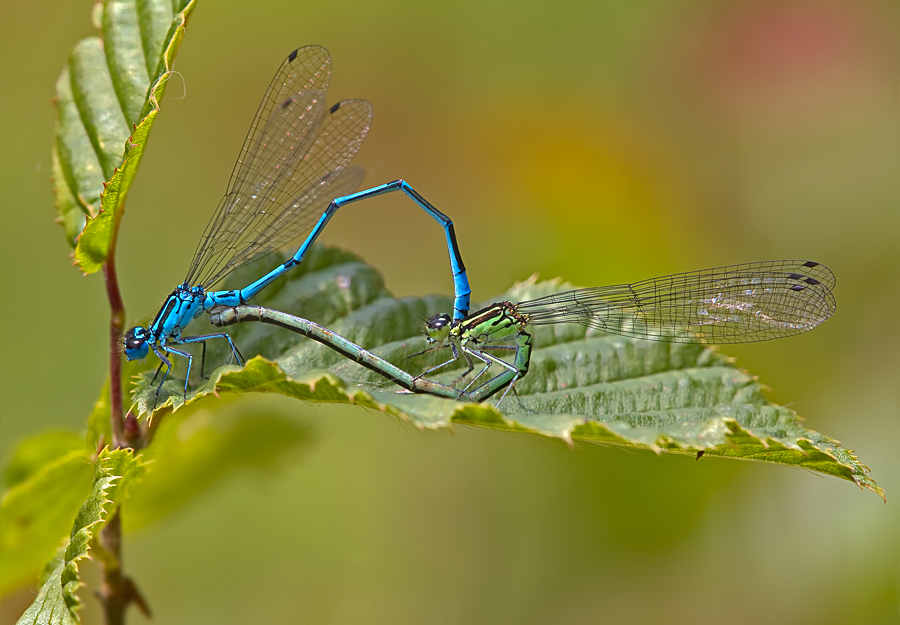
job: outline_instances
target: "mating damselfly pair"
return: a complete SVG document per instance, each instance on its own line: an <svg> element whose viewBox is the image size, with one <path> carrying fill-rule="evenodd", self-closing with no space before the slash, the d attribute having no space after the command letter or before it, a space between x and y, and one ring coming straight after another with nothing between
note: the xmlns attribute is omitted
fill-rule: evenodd
<svg viewBox="0 0 900 625"><path fill-rule="evenodd" d="M834 313L834 275L825 266L810 260L780 260L744 264L664 276L635 283L564 291L521 302L500 301L458 320L443 312L432 316L424 323L425 340L433 346L420 354L439 349L450 349L452 357L415 377L353 343L305 319L257 306L245 305L214 310L210 320L220 327L240 322L259 321L285 328L317 340L408 390L471 401L482 401L503 390L498 406L517 380L528 373L533 344L530 328L545 325L572 323L610 334L646 340L702 344L726 344L756 342L792 336L813 329ZM458 362L465 366L465 371L446 386L423 377ZM492 366L500 372L483 381Z"/></svg>
<svg viewBox="0 0 900 625"><path fill-rule="evenodd" d="M180 346L201 343L201 377L205 370L206 340L225 339L239 365L245 362L237 346L225 332L183 337L189 322L207 312L218 326L243 321L264 321L292 329L331 347L410 390L481 402L502 389L506 395L517 379L527 373L533 344L528 326L572 322L616 334L648 340L720 344L770 340L809 331L834 312L834 277L826 267L813 261L767 261L671 275L630 284L574 290L524 302L500 302L469 315L470 289L452 222L401 179L356 193L363 178L362 169L348 166L369 130L373 108L365 100L346 100L329 107L325 103L332 64L325 48L310 46L293 51L283 63L266 92L233 171L226 193L204 232L184 282L173 291L149 326L131 328L122 340L127 359L143 359L152 350L161 361L155 378L166 368L155 394L154 406L172 366L171 353L188 359L183 394L186 398L193 355ZM310 247L340 206L395 191L402 191L444 228L455 292L454 312L432 315L423 328L433 349L450 349L452 358L416 376L407 373L328 330L297 317L246 304L263 289L305 259ZM305 235L303 242L292 258L240 290L212 290L229 273ZM466 362L466 372L450 385L439 385L423 377L457 361ZM502 372L482 382L491 365Z"/></svg>

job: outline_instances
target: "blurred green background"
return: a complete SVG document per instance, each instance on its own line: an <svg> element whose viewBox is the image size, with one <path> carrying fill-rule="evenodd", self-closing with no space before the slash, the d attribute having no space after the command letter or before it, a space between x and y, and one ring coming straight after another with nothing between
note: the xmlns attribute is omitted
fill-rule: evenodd
<svg viewBox="0 0 900 625"><path fill-rule="evenodd" d="M239 399L242 410L286 413L311 427L315 439L275 471L240 473L155 525L127 536L124 559L162 623L318 622L495 623L669 622L674 623L897 623L900 569L897 339L900 130L898 111L898 7L890 2L749 1L362 2L217 1L198 5L176 61L187 89L173 79L127 207L118 250L120 278L130 321L151 313L183 276L199 236L223 191L256 106L278 63L296 46L317 42L330 48L335 66L330 98L365 97L376 107L375 124L358 158L371 185L402 177L454 219L477 303L535 272L588 286L630 281L671 272L770 258L811 258L829 265L838 276L836 317L808 336L723 350L772 387L771 400L789 404L817 429L855 449L888 494L888 503L845 482L783 467L642 453L484 431L422 432L360 408L310 405L255 396ZM0 26L4 62L2 108L4 224L0 231L3 301L0 366L2 459L20 438L54 426L81 427L105 375L108 316L101 276L80 277L54 216L50 176L54 82L76 40L93 34L89 2L9 3ZM452 291L440 230L405 198L390 196L342 210L322 239L358 252L382 270L397 295ZM26 589L3 600L0 623L12 623L34 596ZM99 604L85 591L85 622L100 622ZM132 609L130 623L148 622Z"/></svg>

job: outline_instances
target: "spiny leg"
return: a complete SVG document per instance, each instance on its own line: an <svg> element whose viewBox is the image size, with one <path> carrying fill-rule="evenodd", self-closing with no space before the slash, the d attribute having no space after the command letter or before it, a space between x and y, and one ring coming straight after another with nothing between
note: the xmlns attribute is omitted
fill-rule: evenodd
<svg viewBox="0 0 900 625"><path fill-rule="evenodd" d="M491 384L502 377L507 376L511 373L518 375L519 372L517 368L503 360L479 350L475 350L470 348L463 348L467 351L487 365L471 383L462 392L466 392L479 377L489 368L491 364L496 364L508 370L495 377L476 389L476 392L482 388ZM513 349L517 349L516 347L508 346Z"/></svg>
<svg viewBox="0 0 900 625"><path fill-rule="evenodd" d="M163 366L163 361L161 361L159 366L156 371L153 378L150 383L151 387L153 385L159 373Z"/></svg>
<svg viewBox="0 0 900 625"><path fill-rule="evenodd" d="M471 397L479 402L486 400L506 385L506 389L500 399L495 405L497 409L511 388L512 390L515 383L524 375L513 367L496 376L470 393Z"/></svg>
<svg viewBox="0 0 900 625"><path fill-rule="evenodd" d="M483 351L488 349L501 350L517 350L518 346L508 345L483 345L477 350L472 349L472 355L480 354L486 358L475 356L487 365L474 377L464 390L465 393L479 379L485 374L492 364L499 364L508 369L515 368L502 360L491 356Z"/></svg>
<svg viewBox="0 0 900 625"><path fill-rule="evenodd" d="M164 350L169 353L177 354L188 359L187 371L185 377L185 382L183 392L183 398L186 403L186 397L193 357L189 352L176 349L163 344L160 347Z"/></svg>
<svg viewBox="0 0 900 625"><path fill-rule="evenodd" d="M151 412L155 411L158 401L158 397L164 383L172 367L172 363L166 357L157 347L156 345L150 344L154 352L161 361L160 367L158 368L151 384L152 385L156 378L160 370L164 366L166 366L166 370L159 385L156 390L154 398L154 404Z"/></svg>
<svg viewBox="0 0 900 625"><path fill-rule="evenodd" d="M516 352L513 366L517 373L513 377L500 399L496 405L497 409L511 389L515 394L514 384L528 373L532 348L532 336L525 331L521 331L515 340L516 344L515 347Z"/></svg>
<svg viewBox="0 0 900 625"><path fill-rule="evenodd" d="M217 338L225 338L228 342L232 350L233 355L241 367L245 364L245 360L231 338L227 333L212 333L214 334L200 335L179 339L176 344L202 343L201 371L200 374L202 379L208 379L204 374L205 368L206 341Z"/></svg>
<svg viewBox="0 0 900 625"><path fill-rule="evenodd" d="M426 354L442 349L449 347L449 345L436 345L422 351L411 354L405 357L408 359L418 356Z"/></svg>
<svg viewBox="0 0 900 625"><path fill-rule="evenodd" d="M498 408L510 390L513 390L514 395L518 396L514 389L514 385L522 376L522 374L517 372L517 373L510 382L500 399L496 403L495 407Z"/></svg>
<svg viewBox="0 0 900 625"><path fill-rule="evenodd" d="M451 342L449 345L452 351L453 357L449 360L436 366L430 368L414 378L415 381L422 378L428 374L455 362L460 359L459 351L455 343ZM425 353L432 350L426 350L426 352L420 352ZM447 346L438 346L442 348Z"/></svg>
<svg viewBox="0 0 900 625"><path fill-rule="evenodd" d="M470 354L480 361L485 365L483 369L460 391L460 397L467 392L470 387L489 369L492 363L476 350L471 350L471 348L462 348L469 364L469 370L461 376L456 379L450 386L454 386L462 380L474 368L471 361Z"/></svg>
<svg viewBox="0 0 900 625"><path fill-rule="evenodd" d="M474 365L472 361L471 357L469 353L469 348L462 347L462 354L466 361L467 365L467 370L462 374L455 379L449 386L453 387L457 384L474 370Z"/></svg>

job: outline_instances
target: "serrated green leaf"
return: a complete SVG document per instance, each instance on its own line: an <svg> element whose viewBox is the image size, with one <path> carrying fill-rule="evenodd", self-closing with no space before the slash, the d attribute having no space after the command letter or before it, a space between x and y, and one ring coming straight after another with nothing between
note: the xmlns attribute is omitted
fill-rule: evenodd
<svg viewBox="0 0 900 625"><path fill-rule="evenodd" d="M92 470L92 455L82 440L56 441L52 446L57 448L52 456L46 449L39 465L26 467L21 460L24 456L41 455L41 446L48 443L48 435L43 434L20 443L6 472L15 474L19 479L4 492L0 505L0 595L32 581L71 527L72 520L90 490Z"/></svg>
<svg viewBox="0 0 900 625"><path fill-rule="evenodd" d="M77 611L80 607L80 601L76 593L81 584L78 574L79 561L88 556L91 542L141 476L145 468L141 456L135 456L132 450L124 449L113 451L103 449L94 466L94 477L90 492L76 514L67 545L59 550L55 559L47 568L36 599L19 620L19 624L78 623Z"/></svg>
<svg viewBox="0 0 900 625"><path fill-rule="evenodd" d="M61 166L59 151L59 138L58 135L51 152L52 164L52 177L54 181L54 191L56 195L56 208L59 215L57 221L63 226L69 245L74 248L77 243L77 237L83 229L86 222L85 210L92 210L89 198L81 198L81 203L73 194L72 189L76 187L76 183L66 179L66 173ZM102 186L102 180L98 183Z"/></svg>
<svg viewBox="0 0 900 625"><path fill-rule="evenodd" d="M53 170L58 212L69 243L75 247L75 261L86 274L99 270L107 257L115 235L117 218L139 164L163 95L177 50L196 0L105 0L98 18L102 36L84 39L76 45L57 82L57 114L56 137L53 148Z"/></svg>
<svg viewBox="0 0 900 625"><path fill-rule="evenodd" d="M799 466L846 479L883 494L868 475L869 470L835 440L804 427L795 411L768 402L757 380L715 349L700 345L646 341L611 335L574 325L532 327L534 349L530 370L498 410L489 404L473 405L430 396L396 393L384 379L316 342L269 325L247 323L227 328L245 356L264 355L249 361L243 369L223 365L207 381L195 383L186 400L190 403L228 392L273 392L308 401L358 404L398 416L422 428L445 428L457 423L501 430L535 433L572 442L577 440L691 455L698 453ZM426 349L421 324L428 315L450 310L451 298L440 296L391 298L378 272L356 258L325 248L313 248L308 261L264 292L253 303L303 316L327 327L413 374L448 359L442 350L409 360L409 356ZM522 283L491 301L523 301L574 287L555 281ZM134 403L142 414L153 408L155 389L149 383L157 363L149 361L135 388ZM240 288L284 259L271 257L264 265L247 268L227 281L226 288ZM182 407L183 381L172 375L161 393L159 406ZM230 354L224 341L210 342L206 362L226 362ZM435 376L435 380L450 384L462 370L457 367ZM209 332L198 323L195 333Z"/></svg>
<svg viewBox="0 0 900 625"><path fill-rule="evenodd" d="M217 406L216 410L182 411L165 417L157 427L150 445L141 452L148 464L148 471L123 511L125 525L130 531L153 522L185 504L196 499L199 494L211 488L236 471L249 468L261 471L270 471L280 467L286 458L296 458L298 449L310 440L309 428L288 415L262 413L258 410L249 413L243 405L225 407Z"/></svg>
<svg viewBox="0 0 900 625"><path fill-rule="evenodd" d="M66 595L61 583L61 579L65 566L64 554L65 547L59 549L53 560L49 563L46 571L42 576L41 586L32 604L18 620L16 625L73 625L80 622L76 616L66 608Z"/></svg>

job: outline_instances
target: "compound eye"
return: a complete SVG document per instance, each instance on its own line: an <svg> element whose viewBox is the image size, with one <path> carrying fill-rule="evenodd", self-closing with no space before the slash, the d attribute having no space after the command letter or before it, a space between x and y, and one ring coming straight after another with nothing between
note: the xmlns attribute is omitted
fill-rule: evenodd
<svg viewBox="0 0 900 625"><path fill-rule="evenodd" d="M131 350L138 349L145 343L145 339L127 338L125 340L125 345L126 349Z"/></svg>
<svg viewBox="0 0 900 625"><path fill-rule="evenodd" d="M425 324L425 329L426 339L429 343L438 342L442 342L448 338L451 330L451 317L447 314L438 314L429 318Z"/></svg>
<svg viewBox="0 0 900 625"><path fill-rule="evenodd" d="M124 342L125 348L129 350L138 349L144 344L146 340L143 336L143 328L135 327L127 331L124 337Z"/></svg>
<svg viewBox="0 0 900 625"><path fill-rule="evenodd" d="M443 313L432 316L426 323L427 330L440 330L448 326L451 322L450 315Z"/></svg>
<svg viewBox="0 0 900 625"><path fill-rule="evenodd" d="M128 360L136 360L145 358L149 352L149 346L147 342L147 333L145 329L141 327L136 327L130 329L125 335L123 340L125 355Z"/></svg>

